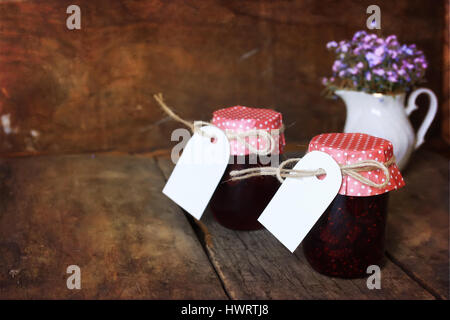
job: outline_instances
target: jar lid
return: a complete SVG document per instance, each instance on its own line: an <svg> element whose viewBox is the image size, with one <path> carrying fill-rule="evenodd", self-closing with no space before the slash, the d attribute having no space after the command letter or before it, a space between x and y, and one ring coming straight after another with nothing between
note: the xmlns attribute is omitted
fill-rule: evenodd
<svg viewBox="0 0 450 320"><path fill-rule="evenodd" d="M212 124L225 131L232 133L238 133L245 132L257 129L270 132L275 141L275 146L273 153L277 154L281 153L285 144L285 140L282 128L283 129L282 114L271 109L253 108L242 106L234 106L228 108L220 109L213 112ZM251 153L246 145L234 139L230 141L230 155L246 155ZM267 139L255 136L246 137L246 141L258 150L264 150L266 147Z"/></svg>
<svg viewBox="0 0 450 320"><path fill-rule="evenodd" d="M308 152L315 150L325 152L332 156L337 163L341 165L352 164L366 160L374 160L384 164L393 158L393 146L388 140L361 133L328 133L316 136L312 139L309 145ZM361 182L347 175L342 176L342 184L338 194L353 196L371 196L380 194L394 190L403 187L405 183L401 174L395 162L388 166L390 175L388 184L382 189L368 186ZM375 183L380 184L384 182L386 177L381 169L357 172Z"/></svg>

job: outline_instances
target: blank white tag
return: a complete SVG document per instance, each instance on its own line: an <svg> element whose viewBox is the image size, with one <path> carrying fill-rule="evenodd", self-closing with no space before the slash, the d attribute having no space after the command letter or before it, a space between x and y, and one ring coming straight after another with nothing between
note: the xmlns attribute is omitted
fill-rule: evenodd
<svg viewBox="0 0 450 320"><path fill-rule="evenodd" d="M219 128L212 126L205 126L200 129L210 136L215 137L214 144L209 137L195 133L186 145L174 169L163 190L164 194L197 219L200 219L205 209L224 173L229 161L230 151L230 147L229 142L224 132Z"/></svg>
<svg viewBox="0 0 450 320"><path fill-rule="evenodd" d="M323 152L317 151L313 151L308 153L297 163L293 169L300 170L313 170L321 168L326 171L326 177L321 181L317 177L293 178L286 178L270 202L261 215L258 220L267 229L284 245L293 253L301 242L335 197L339 190L342 182L342 177L339 165L334 160L331 156Z"/></svg>

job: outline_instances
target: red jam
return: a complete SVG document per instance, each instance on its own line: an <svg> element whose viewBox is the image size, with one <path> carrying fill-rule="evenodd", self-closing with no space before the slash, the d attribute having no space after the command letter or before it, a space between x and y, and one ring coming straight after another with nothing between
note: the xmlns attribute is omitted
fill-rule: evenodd
<svg viewBox="0 0 450 320"><path fill-rule="evenodd" d="M349 196L338 194L333 201L302 242L305 256L312 267L317 271L325 275L346 278L367 277L367 267L371 265L381 265L384 255L384 243L388 198L388 192L378 195L365 197Z"/></svg>
<svg viewBox="0 0 450 320"><path fill-rule="evenodd" d="M224 174L210 202L210 207L217 221L224 226L230 229L239 230L257 230L263 227L257 220L278 189L280 184L276 178L272 176L259 176L241 180L234 181L230 181L229 171L238 170L257 167L270 166L261 164L259 157L256 164L249 164L249 156L240 156L234 155L232 158L233 163L228 165Z"/></svg>
<svg viewBox="0 0 450 320"><path fill-rule="evenodd" d="M353 172L347 171L343 172L342 183L338 194L310 231L303 241L303 249L306 259L315 270L325 275L344 278L368 277L367 268L372 265L382 266L384 255L384 240L389 192L403 187L405 183L395 162L394 152L392 143L381 138L361 133L324 133L313 138L309 145L308 152L316 150L328 153L340 165L353 165Z"/></svg>
<svg viewBox="0 0 450 320"><path fill-rule="evenodd" d="M229 108L220 109L213 112L212 124L230 134L235 133L244 134L239 138L230 138L230 161L220 182L210 202L210 207L217 221L225 227L236 230L252 230L261 229L262 225L257 220L268 204L280 185L276 177L268 176L256 176L241 180L231 181L230 172L234 170L238 170L269 166L277 161L285 143L281 113L269 109L234 106ZM267 132L271 137L267 138ZM271 152L272 155L264 155Z"/></svg>

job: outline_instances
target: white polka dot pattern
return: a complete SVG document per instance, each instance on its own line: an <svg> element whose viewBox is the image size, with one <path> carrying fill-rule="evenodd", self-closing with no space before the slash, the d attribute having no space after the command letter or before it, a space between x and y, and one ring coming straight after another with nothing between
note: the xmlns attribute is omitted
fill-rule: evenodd
<svg viewBox="0 0 450 320"><path fill-rule="evenodd" d="M282 114L271 109L253 108L242 106L236 106L228 108L220 109L213 112L213 118L211 123L221 129L227 132L244 132L256 129L265 130L271 133L275 141L275 145L279 148L275 148L274 154L282 153L285 142L284 134L278 131L282 126ZM230 140L230 155L248 155L250 152L246 146L236 140ZM259 150L265 150L267 141L266 139L254 136L246 138L248 142Z"/></svg>
<svg viewBox="0 0 450 320"><path fill-rule="evenodd" d="M309 145L308 151L316 150L325 152L329 154L340 164L351 164L365 160L373 160L384 163L391 159L393 155L393 146L388 140L360 133L328 133L316 136L312 139ZM389 184L385 188L381 189L370 187L348 176L343 176L343 180L339 193L343 195L360 196L371 196L380 194L401 188L406 185L396 164L389 166L390 176ZM379 184L385 181L384 173L378 169L378 170L359 172L362 175Z"/></svg>

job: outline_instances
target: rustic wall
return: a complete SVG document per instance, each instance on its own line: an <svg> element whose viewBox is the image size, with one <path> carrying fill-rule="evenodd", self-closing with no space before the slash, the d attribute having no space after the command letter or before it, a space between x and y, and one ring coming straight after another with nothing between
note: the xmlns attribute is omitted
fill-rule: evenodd
<svg viewBox="0 0 450 320"><path fill-rule="evenodd" d="M445 12L445 29L443 37L444 48L443 53L443 66L444 70L443 75L443 93L442 114L442 135L445 141L450 145L450 0L446 0L444 14Z"/></svg>
<svg viewBox="0 0 450 320"><path fill-rule="evenodd" d="M103 150L151 150L170 146L170 131L179 125L167 120L150 96L156 92L164 92L168 102L185 118L208 120L213 109L238 104L276 108L283 112L288 129L286 133L290 141L306 142L316 133L342 130L345 113L343 102L326 100L321 95L320 77L328 74L332 58L325 49L326 42L348 38L357 30L365 28L367 6L376 2L382 9L382 30L385 35L396 33L402 42L415 43L424 50L430 62L427 85L442 97L443 24L444 0L358 1L345 0L249 1L233 0L175 1L43 0L39 1L23 0L19 1L0 1L0 115L9 115L12 134L0 133L0 152L83 152ZM82 31L68 31L65 25L66 7L75 2L82 8ZM430 135L440 135L439 121L435 121ZM418 122L424 114L423 110L414 115L414 122Z"/></svg>

